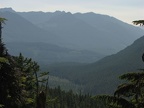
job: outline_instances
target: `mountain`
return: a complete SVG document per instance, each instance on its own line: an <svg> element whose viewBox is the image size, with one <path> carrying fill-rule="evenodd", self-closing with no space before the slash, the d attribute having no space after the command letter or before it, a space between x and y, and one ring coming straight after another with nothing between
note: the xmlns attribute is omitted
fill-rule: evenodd
<svg viewBox="0 0 144 108"><path fill-rule="evenodd" d="M36 26L21 16L14 12L5 11L1 11L0 9L0 13L1 17L3 17L7 19L6 23L7 24L2 26L4 26L3 33L3 38L5 42L12 42L16 41L21 42L19 41L24 42L42 42L53 43L58 41L56 40L61 40L60 38L53 33L49 31L44 30Z"/></svg>
<svg viewBox="0 0 144 108"><path fill-rule="evenodd" d="M20 51L25 57L33 58L33 60L37 61L41 65L46 65L51 63L64 62L71 62L76 63L74 62L85 63L89 63L94 62L104 57L105 55L100 54L95 52L84 50L78 50L70 49L51 44L40 42L6 42L6 46L10 54L15 55L19 55Z"/></svg>
<svg viewBox="0 0 144 108"><path fill-rule="evenodd" d="M64 41L59 41L64 39L62 39L54 33L50 31L41 29L24 18L16 13L15 11L11 11L13 10L8 8L6 9L2 9L2 12L0 9L0 14L1 16L7 18L6 25L2 25L4 26L3 33L3 40L6 44L11 54L18 55L20 52L24 54L24 56L30 57L37 61L37 62L49 64L49 63L60 62L93 62L98 60L105 56L105 55L92 51L84 50L79 50L70 49L63 47L58 46L55 44L58 44L60 42L64 43Z"/></svg>
<svg viewBox="0 0 144 108"><path fill-rule="evenodd" d="M15 13L15 12L12 8L8 7L10 8L0 8L0 11L3 12L11 12Z"/></svg>
<svg viewBox="0 0 144 108"><path fill-rule="evenodd" d="M9 20L5 30L10 32L5 34L8 35L8 39L6 36L6 41L13 41L13 39L16 41L36 41L45 42L57 45L63 47L65 47L78 50L89 50L101 53L104 55L108 55L113 54L119 51L129 45L135 40L143 35L144 31L144 30L141 29L125 23L113 17L106 15L98 14L90 12L91 13L77 13L73 14L69 12L64 12L59 11L53 12L17 12L13 11L11 8L1 9L0 10L1 14ZM8 13L12 14L8 16ZM12 15L15 16L15 17L10 16ZM16 16L17 16L18 19L16 19ZM19 23L22 22L24 23ZM9 27L8 29L6 28ZM29 38L28 40L26 39Z"/></svg>
<svg viewBox="0 0 144 108"><path fill-rule="evenodd" d="M113 38L115 38L120 41L123 41L125 43L132 43L133 41L132 42L130 38L134 39L135 40L137 39L136 34L133 34L133 31L136 31L138 36L139 34L141 38L142 34L143 36L143 32L141 35L141 30L138 30L138 28L124 22L122 22L122 21L110 16L106 15L97 14L90 12L91 13L87 13L83 14L79 13L74 14L76 18L78 18L89 24L94 27L95 27L100 30L102 31L109 32L111 34L111 38L113 36ZM113 32L113 35L112 34Z"/></svg>
<svg viewBox="0 0 144 108"><path fill-rule="evenodd" d="M53 12L44 12L40 11L38 12L32 11L30 12L17 12L17 13L25 18L29 21L36 25L38 25L42 23L46 22L50 19L57 16L63 14L61 13L66 13L63 11L64 12L59 11Z"/></svg>
<svg viewBox="0 0 144 108"><path fill-rule="evenodd" d="M144 67L144 63L143 63L141 58L143 53L144 53L144 47L143 49L144 43L144 36L138 39L139 40L134 41L134 43L123 50L115 54L105 57L102 59L94 63L87 64L79 66L71 66L64 64L66 65L60 66L56 65L48 67L50 74L64 78L68 79L73 82L77 84L85 86L84 92L88 92L92 94L102 94L106 93L108 94L112 93L119 84L121 81L117 78L121 75L128 72L137 72L139 68L140 69L143 69Z"/></svg>
<svg viewBox="0 0 144 108"><path fill-rule="evenodd" d="M17 13L19 14L34 24L38 26L43 29L48 30L54 33L65 41L65 43L61 42L61 44L56 44L61 46L65 46L69 48L80 49L85 49L94 51L105 54L112 54L117 52L121 50L132 43L135 40L140 37L144 34L144 31L141 29L128 24L121 21L113 17L106 15L99 14L93 13L92 12L81 14L83 13L77 13L73 14L69 12L63 12L57 11L52 13L48 12L21 12Z"/></svg>
<svg viewBox="0 0 144 108"><path fill-rule="evenodd" d="M143 52L144 41L144 37L142 37L137 40L131 45L130 44L136 39L144 34L144 31L137 27L132 26L127 24L112 17L103 15L98 15L94 13L88 13L84 14L78 13L75 14L63 12L51 13L52 16L50 16L42 22L41 16L37 23L32 22L22 15L23 13L12 12L8 11L0 11L0 15L8 20L4 26L3 33L3 38L10 52L18 54L20 51L24 53L24 56L28 54L29 57L35 57L36 60L41 60L45 63L52 60L56 59L56 62L58 62L62 59L65 63L56 64L52 65L46 65L45 69L49 70L50 74L56 76L60 78L64 78L71 82L84 87L83 92L88 92L92 94L107 93L113 93L114 89L119 83L118 76L126 72L135 71L138 69L143 68L143 63L141 60L141 56ZM125 49L115 54L106 57L94 63L83 63L75 63L75 60L94 60L90 57L101 57L101 53L103 55L107 54L111 54L118 51L123 48ZM69 63L68 59L69 60L73 60L74 63ZM40 12L42 17L44 12ZM93 53L93 51L96 51L99 53ZM36 16L31 18L36 19ZM92 21L96 18L95 22ZM91 49L92 51L86 51ZM44 14L49 14L48 12ZM126 48L124 47L129 46ZM86 50L79 50L84 49Z"/></svg>

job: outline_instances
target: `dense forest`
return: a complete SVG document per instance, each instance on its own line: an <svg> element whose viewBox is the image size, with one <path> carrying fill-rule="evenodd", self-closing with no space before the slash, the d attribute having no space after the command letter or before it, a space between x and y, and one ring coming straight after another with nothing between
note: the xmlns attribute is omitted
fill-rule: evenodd
<svg viewBox="0 0 144 108"><path fill-rule="evenodd" d="M6 20L5 18L0 18L0 108L144 108L144 73L142 68L139 72L127 73L121 76L120 75L120 79L124 79L127 81L126 82L119 85L114 93L114 96L108 95L101 95L93 96L89 94L75 93L71 90L67 91L67 92L63 90L59 87L54 88L50 88L48 84L49 78L49 72L41 72L40 67L37 62L34 61L30 58L28 58L24 57L20 52L19 56L13 56L10 54L5 46L4 42L2 40L2 24L4 24ZM144 24L144 20L140 21L134 21L135 24ZM142 56L142 60L144 61L144 56Z"/></svg>

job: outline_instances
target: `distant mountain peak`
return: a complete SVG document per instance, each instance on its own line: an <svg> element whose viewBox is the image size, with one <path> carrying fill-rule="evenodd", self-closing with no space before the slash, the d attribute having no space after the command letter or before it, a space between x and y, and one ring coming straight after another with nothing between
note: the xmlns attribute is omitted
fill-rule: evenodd
<svg viewBox="0 0 144 108"><path fill-rule="evenodd" d="M8 8L0 8L1 13L2 12L7 12L5 11L12 12L16 12L10 7L6 7Z"/></svg>
<svg viewBox="0 0 144 108"><path fill-rule="evenodd" d="M67 12L63 11L56 10L55 13L65 13Z"/></svg>
<svg viewBox="0 0 144 108"><path fill-rule="evenodd" d="M58 15L72 15L72 13L71 12L59 11L55 11L54 13Z"/></svg>

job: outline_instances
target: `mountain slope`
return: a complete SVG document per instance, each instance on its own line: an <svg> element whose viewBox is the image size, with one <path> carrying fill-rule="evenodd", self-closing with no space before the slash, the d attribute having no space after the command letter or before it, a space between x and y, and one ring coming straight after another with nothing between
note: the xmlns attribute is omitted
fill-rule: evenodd
<svg viewBox="0 0 144 108"><path fill-rule="evenodd" d="M119 78L118 80L119 75L123 74L127 72L134 72L139 70L137 69L141 69L144 67L144 63L142 61L141 57L144 52L144 47L143 49L144 43L144 36L137 40L131 45L116 54L109 56L106 57L102 59L97 62L82 66L73 66L75 67L67 66L63 66L59 67L53 66L54 67L49 67L49 69L52 75L55 75L63 77L68 79L78 84L80 84L85 85L85 89L84 92L88 92L93 94L97 94L112 93L116 87L119 83Z"/></svg>
<svg viewBox="0 0 144 108"><path fill-rule="evenodd" d="M50 19L63 13L65 12L57 11L53 13L54 12L44 12L40 11L38 12L32 11L30 12L17 12L17 13L25 18L29 21L36 25L38 25L42 23L46 22Z"/></svg>
<svg viewBox="0 0 144 108"><path fill-rule="evenodd" d="M68 13L64 12L62 12L56 11L58 12L50 13L38 12L18 13L21 15L31 22L45 30L49 30L53 32L58 36L62 38L66 43L61 42L61 44L57 44L57 45L66 46L70 48L81 49L86 49L101 52L101 53L110 54L115 53L119 51L129 45L135 40L140 37L144 34L144 31L139 28L125 23L113 17L106 15L97 14L93 13L85 13L83 14L79 13L73 14L69 12ZM32 20L32 15L36 16L34 17L35 21L38 16L37 22ZM41 17L39 17L39 14L41 14Z"/></svg>
<svg viewBox="0 0 144 108"><path fill-rule="evenodd" d="M84 50L78 50L70 49L51 44L40 42L6 42L6 47L7 47L9 52L13 55L19 55L20 51L25 57L33 58L33 60L38 61L40 65L44 64L46 65L51 63L62 62L73 62L86 63L90 63L98 60L104 57L106 55L102 55L98 53L90 51Z"/></svg>
<svg viewBox="0 0 144 108"><path fill-rule="evenodd" d="M116 37L118 39L116 40L123 41L125 43L126 43L130 42L132 45L133 40L132 42L131 39L136 40L138 37L135 35L137 34L137 36L138 34L140 38L143 34L140 34L143 32L139 29L137 28L139 27L135 27L131 25L121 21L113 17L107 15L97 14L90 12L88 13L83 13L85 14L78 13L74 14L75 17L80 19L94 27L95 27L101 30L102 31L104 31L115 34L116 35L110 35L115 37L112 38ZM132 31L134 31L137 33L135 34L133 34L134 32Z"/></svg>
<svg viewBox="0 0 144 108"><path fill-rule="evenodd" d="M1 17L5 17L8 21L6 21L6 25L2 25L4 26L3 33L3 40L8 46L9 47L12 54L17 54L21 52L24 53L24 56L31 57L36 60L40 61L47 64L55 62L92 62L96 61L105 56L105 55L91 51L85 50L79 50L69 49L64 47L60 47L55 44L63 44L68 42L56 35L57 34L48 30L44 30L38 27L27 20L21 16L11 9L2 9L0 12ZM64 44L67 45L69 44Z"/></svg>
<svg viewBox="0 0 144 108"><path fill-rule="evenodd" d="M62 45L65 46L72 48L79 49L84 49L91 50L95 49L96 52L95 46L99 46L99 49L103 49L105 46L106 45L100 45L101 42L105 43L108 42L109 44L109 39L106 38L105 34L98 30L94 28L88 24L76 18L70 13L65 13L53 18L46 22L41 24L43 26L40 26L44 29L50 30L60 37L64 39L67 43ZM108 44L107 46L110 47ZM97 34L99 35L96 35ZM104 39L105 38L107 39Z"/></svg>
<svg viewBox="0 0 144 108"><path fill-rule="evenodd" d="M0 10L0 14L2 18L3 17L7 19L6 24L7 25L4 25L3 33L3 37L4 41L9 41L7 42L16 41L20 41L24 42L22 41L35 42L52 42L50 43L58 42L56 41L61 39L53 33L52 33L49 31L48 31L41 29L25 19L19 15L13 12L6 11L2 12Z"/></svg>

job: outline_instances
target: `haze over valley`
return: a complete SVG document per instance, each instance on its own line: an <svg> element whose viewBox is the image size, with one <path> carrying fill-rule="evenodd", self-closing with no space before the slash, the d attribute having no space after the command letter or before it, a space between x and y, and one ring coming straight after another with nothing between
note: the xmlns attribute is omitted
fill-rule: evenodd
<svg viewBox="0 0 144 108"><path fill-rule="evenodd" d="M6 18L7 20L3 30L3 40L9 52L13 55L17 55L21 53L26 57L32 58L39 63L43 70L49 70L52 77L57 84L65 82L67 84L64 88L70 84L72 89L75 87L81 89L85 93L97 94L102 93L112 93L114 89L119 83L118 76L126 72L131 71L135 71L143 66L141 59L141 56L144 50L141 48L144 46L142 40L143 40L144 30L139 27L128 24L112 16L90 12L86 13L74 13L62 11L48 12L37 11L25 12L18 12L10 8L4 8L0 10L0 16Z"/></svg>

